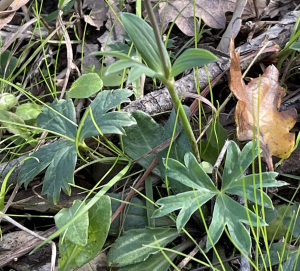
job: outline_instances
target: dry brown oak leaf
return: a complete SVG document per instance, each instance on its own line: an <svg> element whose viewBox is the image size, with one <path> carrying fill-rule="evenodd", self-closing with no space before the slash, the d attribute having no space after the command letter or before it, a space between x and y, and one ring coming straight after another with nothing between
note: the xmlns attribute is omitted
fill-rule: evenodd
<svg viewBox="0 0 300 271"><path fill-rule="evenodd" d="M248 85L243 82L240 66L240 59L239 61L240 52L235 53L233 38L230 44L230 54L231 60L229 86L230 89L238 100L235 112L235 119L237 126L237 136L240 141L252 140L253 136L253 131L256 135L259 128L260 145L262 150L262 154L266 160L270 171L273 171L272 156L283 158L287 158L295 143L295 134L288 131L295 125L298 116L295 108L280 112L278 110L285 92L284 88L279 85L278 79L279 73L277 69L274 65L268 66L262 76L251 80Z"/></svg>
<svg viewBox="0 0 300 271"><path fill-rule="evenodd" d="M194 14L199 17L210 27L218 29L225 28L226 26L226 20L225 13L229 11L234 11L236 3L236 0L195 0L195 14L194 11L194 0L164 0L159 2L159 3L154 10L158 22L161 28L163 22L163 31L165 31L168 26L168 24L172 22L176 19L175 23L184 34L190 36L195 36L194 25ZM248 15L253 13L249 4L247 3L244 10L244 14ZM153 2L158 2L155 0L150 0Z"/></svg>

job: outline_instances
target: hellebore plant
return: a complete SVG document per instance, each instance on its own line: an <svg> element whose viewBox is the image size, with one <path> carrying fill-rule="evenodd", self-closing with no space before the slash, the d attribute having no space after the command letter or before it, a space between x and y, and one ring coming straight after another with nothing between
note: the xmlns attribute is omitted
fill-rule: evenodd
<svg viewBox="0 0 300 271"><path fill-rule="evenodd" d="M146 64L143 64L122 53L113 51L105 52L97 52L94 54L109 55L120 58L120 60L110 65L107 69L107 73L114 73L130 67L130 71L128 75L128 81L131 82L137 79L143 74L145 74L150 77L159 79L167 88L169 92L175 107L178 112L182 124L187 134L194 154L198 162L200 162L200 156L197 144L189 120L184 111L180 100L175 88L174 76L176 76L183 72L184 70L203 65L217 60L217 57L207 50L191 48L187 50L176 59L173 66L172 65L166 49L161 38L159 30L149 1L145 1L145 5L153 28L147 23L144 20L133 14L127 13L123 13L121 16L121 20L125 29L130 37L135 47Z"/></svg>

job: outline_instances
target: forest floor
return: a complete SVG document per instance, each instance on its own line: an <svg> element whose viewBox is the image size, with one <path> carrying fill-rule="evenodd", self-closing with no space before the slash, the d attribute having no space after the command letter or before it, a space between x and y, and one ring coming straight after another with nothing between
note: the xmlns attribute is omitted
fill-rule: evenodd
<svg viewBox="0 0 300 271"><path fill-rule="evenodd" d="M151 1L154 17L147 7L150 1L38 0L9 0L0 2L1 55L0 62L0 158L0 217L1 221L0 270L147 270L151 271L184 270L300 270L299 249L300 226L299 205L300 156L298 110L300 106L299 56L300 44L300 1L232 0L189 0ZM50 236L45 245L29 253Z"/></svg>

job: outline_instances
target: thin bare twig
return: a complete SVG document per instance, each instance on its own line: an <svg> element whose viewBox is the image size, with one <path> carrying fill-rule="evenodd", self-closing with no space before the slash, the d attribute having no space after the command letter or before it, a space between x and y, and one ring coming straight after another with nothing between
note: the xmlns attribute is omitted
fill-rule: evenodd
<svg viewBox="0 0 300 271"><path fill-rule="evenodd" d="M218 178L217 176L218 170L225 155L225 153L228 147L230 141L226 140L223 147L221 151L213 168L212 175L212 179L216 187L218 187Z"/></svg>
<svg viewBox="0 0 300 271"><path fill-rule="evenodd" d="M202 238L198 245L198 246L195 247L188 255L188 257L186 257L179 263L177 267L181 270L191 261L191 257L194 257L199 251L199 247L202 248L204 248L205 245L207 240L207 236L203 237L205 238ZM176 271L175 269L172 271Z"/></svg>
<svg viewBox="0 0 300 271"><path fill-rule="evenodd" d="M151 171L152 173L153 168L157 165L158 161L157 157L155 157L147 169L144 173L140 180L136 183L135 188L137 189L142 183L148 175ZM112 216L111 220L111 224L112 223L121 211L122 211L126 204L122 202L118 209L115 212ZM125 201L128 202L134 194L135 192L136 191L132 189L131 191L126 198Z"/></svg>
<svg viewBox="0 0 300 271"><path fill-rule="evenodd" d="M61 92L60 99L63 98L66 90L70 74L72 68L73 52L69 35L63 23L61 15L64 13L61 11L59 11L58 17L58 21L63 31L65 42L66 40L67 56L67 70L63 87Z"/></svg>

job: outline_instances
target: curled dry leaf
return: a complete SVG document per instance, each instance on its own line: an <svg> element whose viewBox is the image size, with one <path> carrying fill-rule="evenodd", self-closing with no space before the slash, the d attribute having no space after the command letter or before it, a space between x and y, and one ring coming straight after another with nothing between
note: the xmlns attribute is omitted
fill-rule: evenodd
<svg viewBox="0 0 300 271"><path fill-rule="evenodd" d="M234 42L232 38L230 46L230 53L231 61L229 87L238 100L235 112L235 118L237 126L237 136L240 141L252 140L254 132L257 136L257 130L259 130L259 137L262 150L270 171L273 171L272 156L276 156L280 158L286 158L288 154L294 146L295 140L295 134L288 131L295 125L297 118L297 112L295 108L280 112L278 110L280 106L282 99L285 94L285 90L279 84L278 79L279 73L276 67L272 65L268 66L262 76L251 80L249 84L245 85L242 76L239 59L240 53L234 51Z"/></svg>

